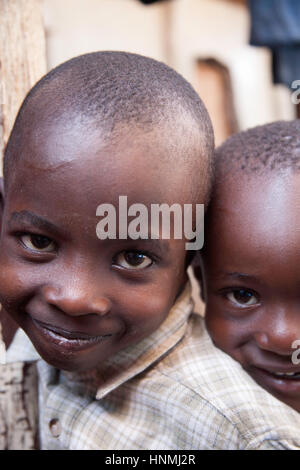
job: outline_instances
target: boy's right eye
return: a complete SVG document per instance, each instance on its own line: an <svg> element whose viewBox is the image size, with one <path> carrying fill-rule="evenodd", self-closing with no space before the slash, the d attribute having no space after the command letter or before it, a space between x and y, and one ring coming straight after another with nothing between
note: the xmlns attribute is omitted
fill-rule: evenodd
<svg viewBox="0 0 300 470"><path fill-rule="evenodd" d="M121 267L132 270L139 270L147 268L153 264L153 260L143 252L135 251L125 251L118 254L114 261L114 264Z"/></svg>
<svg viewBox="0 0 300 470"><path fill-rule="evenodd" d="M49 238L43 235L35 234L24 234L22 235L21 235L20 239L23 245L29 250L41 253L42 252L47 252L45 253L53 252L55 249L55 243Z"/></svg>
<svg viewBox="0 0 300 470"><path fill-rule="evenodd" d="M233 291L227 293L226 296L231 302L237 306L242 307L246 307L254 305L258 303L259 303L258 297L251 291L246 289L237 289L235 290L231 290Z"/></svg>

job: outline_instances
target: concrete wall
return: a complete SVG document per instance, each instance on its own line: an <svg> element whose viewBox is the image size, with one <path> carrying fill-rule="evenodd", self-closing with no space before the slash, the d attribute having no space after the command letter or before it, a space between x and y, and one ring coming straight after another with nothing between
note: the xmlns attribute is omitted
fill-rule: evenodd
<svg viewBox="0 0 300 470"><path fill-rule="evenodd" d="M165 61L164 46L164 13L167 7L163 2L147 8L136 0L43 0L46 32L48 48L48 58L49 68L76 55L97 50L118 50L134 52L153 57L159 60Z"/></svg>

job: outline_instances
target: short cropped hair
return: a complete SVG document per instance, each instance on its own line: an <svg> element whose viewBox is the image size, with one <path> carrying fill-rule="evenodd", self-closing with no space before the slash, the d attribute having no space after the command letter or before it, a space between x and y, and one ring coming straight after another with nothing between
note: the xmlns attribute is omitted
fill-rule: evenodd
<svg viewBox="0 0 300 470"><path fill-rule="evenodd" d="M245 131L235 134L227 139L224 143L217 148L215 152L215 168L216 178L221 177L234 171L241 171L251 173L258 173L274 171L278 171L284 169L300 170L300 120L294 120L292 121L278 121L255 127Z"/></svg>
<svg viewBox="0 0 300 470"><path fill-rule="evenodd" d="M39 123L39 113L47 113L47 122L60 117L62 112L70 112L78 115L88 126L97 124L110 136L118 132L120 126L134 125L147 131L163 123L171 123L170 133L176 132L176 121L179 115L188 115L196 131L201 137L201 148L196 158L205 161L206 166L210 166L214 148L214 138L210 118L202 101L190 84L180 75L168 66L153 59L131 53L112 51L101 51L78 56L56 67L41 79L31 90L26 97L18 114L5 152L4 165L4 178L6 178L14 160L20 152L16 151L21 138L23 121Z"/></svg>

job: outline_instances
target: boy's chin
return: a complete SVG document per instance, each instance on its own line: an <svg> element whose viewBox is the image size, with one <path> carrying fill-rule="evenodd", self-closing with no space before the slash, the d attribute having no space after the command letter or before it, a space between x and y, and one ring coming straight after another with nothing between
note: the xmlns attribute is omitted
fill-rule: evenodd
<svg viewBox="0 0 300 470"><path fill-rule="evenodd" d="M66 337L46 327L40 323L27 317L28 321L22 326L38 353L47 363L56 368L68 371L85 371L94 368L105 361L109 356L113 354L115 349L118 344L117 340L118 336L113 334L103 336L99 336L86 339L80 338Z"/></svg>
<svg viewBox="0 0 300 470"><path fill-rule="evenodd" d="M262 371L258 374L248 371L248 372L256 383L276 398L284 403L298 412L300 412L300 392L298 393L296 389L300 388L300 380L298 379L296 385L291 383L296 381L284 381L279 378L272 378L271 376L263 377L268 373L264 374ZM287 394L283 392L285 386L287 389ZM279 391L281 387L283 390ZM283 382L287 382L286 384Z"/></svg>
<svg viewBox="0 0 300 470"><path fill-rule="evenodd" d="M110 356L110 347L105 346L105 343L99 347L99 344L88 347L84 344L73 344L77 342L62 341L62 344L57 343L55 344L48 342L43 338L30 334L29 337L38 353L45 362L54 367L63 370L73 372L78 372L87 371L96 367L103 363Z"/></svg>
<svg viewBox="0 0 300 470"><path fill-rule="evenodd" d="M85 354L81 353L75 353L61 354L63 353L58 354L52 351L46 350L44 348L36 347L38 352L44 361L55 368L65 371L72 372L85 372L99 366L99 362L102 363L102 360L99 361L99 356L96 361L92 359Z"/></svg>

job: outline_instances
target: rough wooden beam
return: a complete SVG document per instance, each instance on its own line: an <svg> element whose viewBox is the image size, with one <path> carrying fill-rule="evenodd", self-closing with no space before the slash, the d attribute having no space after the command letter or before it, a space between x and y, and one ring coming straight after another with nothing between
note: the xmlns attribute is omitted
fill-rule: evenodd
<svg viewBox="0 0 300 470"><path fill-rule="evenodd" d="M0 157L1 171L4 149L18 110L27 92L32 86L46 71L45 37L39 0L0 0ZM35 365L19 362L14 364L0 365L0 449L34 449L38 447L37 406L37 386Z"/></svg>
<svg viewBox="0 0 300 470"><path fill-rule="evenodd" d="M0 144L1 160L3 157L3 151L5 146L18 109L25 95L32 86L46 71L45 37L39 0L0 0L0 118Z"/></svg>
<svg viewBox="0 0 300 470"><path fill-rule="evenodd" d="M37 395L37 377L36 368L34 363L26 364L18 362L0 367L0 450L31 450L38 449L38 418Z"/></svg>

